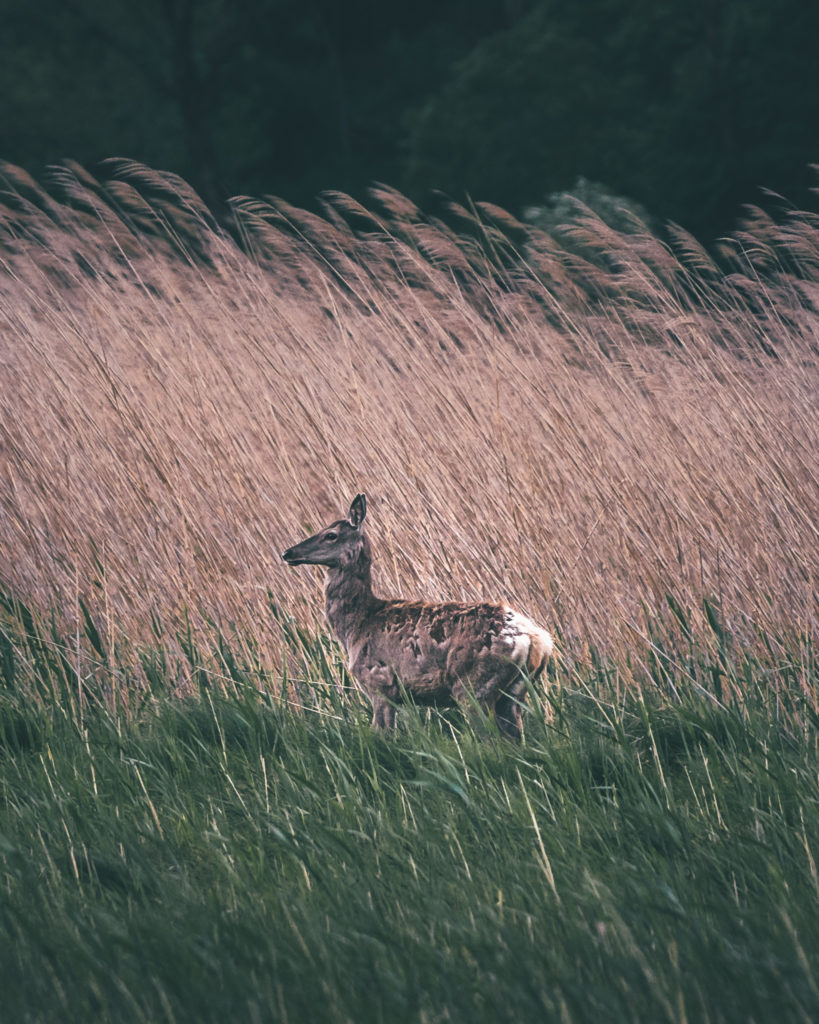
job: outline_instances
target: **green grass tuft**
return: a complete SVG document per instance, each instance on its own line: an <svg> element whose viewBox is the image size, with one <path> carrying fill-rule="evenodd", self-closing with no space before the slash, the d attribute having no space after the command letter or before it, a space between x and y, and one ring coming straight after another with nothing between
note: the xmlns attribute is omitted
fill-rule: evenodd
<svg viewBox="0 0 819 1024"><path fill-rule="evenodd" d="M394 737L371 732L366 707L340 694L336 675L316 673L300 680L300 701L265 689L263 676L221 637L212 652L190 651L202 685L186 699L152 679L146 699L127 709L105 697L118 685L100 664L67 710L50 699L50 676L35 681L24 653L47 647L33 620L4 624L5 664L0 701L0 950L5 1018L23 1021L287 1021L756 1020L815 1019L819 1013L817 920L819 911L816 724L793 672L725 655L724 688L747 699L721 705L694 678L706 674L714 653L689 634L685 667L680 653L660 660L656 690L619 689L616 665L577 666L556 680L548 705L535 692L527 705L524 743L518 748L499 739L491 725L413 708L402 710ZM42 658L35 672L62 673L59 660ZM142 659L158 667L169 661L158 648ZM327 641L302 635L315 651Z"/></svg>

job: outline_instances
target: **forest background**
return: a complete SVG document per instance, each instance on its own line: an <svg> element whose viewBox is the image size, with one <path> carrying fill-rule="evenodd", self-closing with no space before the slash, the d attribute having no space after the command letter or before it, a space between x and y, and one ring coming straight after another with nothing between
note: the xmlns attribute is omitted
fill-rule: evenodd
<svg viewBox="0 0 819 1024"><path fill-rule="evenodd" d="M658 1022L819 1021L819 225L809 163L819 163L819 3L752 0L435 0L388 4L318 0L0 0L0 971L3 1020L158 1024L254 1022ZM357 490L368 494L377 593L431 600L505 600L554 632L558 654L526 700L522 744L504 742L491 718L406 706L392 735L377 733L322 613L323 571L288 568L279 552L342 513ZM560 193L626 198L647 216L613 224Z"/></svg>
<svg viewBox="0 0 819 1024"><path fill-rule="evenodd" d="M230 194L276 194L308 206L323 189L340 189L360 198L372 180L384 181L429 204L435 190L497 203L517 214L586 177L642 205L658 223L670 218L707 242L733 228L742 203L757 202L762 185L804 206L810 163L819 160L817 66L819 54L819 6L798 0L588 0L569 4L546 0L425 0L387 5L370 0L145 0L44 0L30 5L0 0L0 87L4 100L0 123L1 154L40 178L45 167L69 156L92 170L100 159L121 155L175 172L192 183L214 209Z"/></svg>

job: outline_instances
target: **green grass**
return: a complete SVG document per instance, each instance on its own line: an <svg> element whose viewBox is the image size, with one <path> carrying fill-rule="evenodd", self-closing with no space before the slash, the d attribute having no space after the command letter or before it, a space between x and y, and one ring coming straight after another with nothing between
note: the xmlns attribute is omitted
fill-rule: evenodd
<svg viewBox="0 0 819 1024"><path fill-rule="evenodd" d="M0 637L0 962L3 1020L16 1021L691 1021L814 1020L819 1018L819 911L816 717L804 696L817 686L816 667L798 641L766 665L748 659L722 635L717 660L710 639L693 637L672 657L653 630L654 685L626 686L617 665L561 666L552 692L553 720L533 694L519 748L499 739L490 722L473 724L406 709L394 737L372 734L365 705L339 693L335 647L319 637L292 655L309 677L264 694L269 681L222 638L211 656L187 651L196 667L194 695L182 699L161 683L170 662L160 645L143 655L142 699L125 708L116 694L136 682L85 632L99 664L78 677L73 656L23 609L10 603Z"/></svg>

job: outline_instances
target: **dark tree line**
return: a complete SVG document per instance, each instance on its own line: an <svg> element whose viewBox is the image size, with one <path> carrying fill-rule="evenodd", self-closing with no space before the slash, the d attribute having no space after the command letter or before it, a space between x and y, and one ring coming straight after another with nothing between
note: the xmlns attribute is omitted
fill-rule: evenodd
<svg viewBox="0 0 819 1024"><path fill-rule="evenodd" d="M638 200L656 216L673 219L704 235L729 228L740 203L759 200L759 186L773 188L801 202L811 177L807 164L819 160L819 5L789 0L592 0L575 3L541 2L513 28L480 42L415 120L411 132L409 179L421 186L434 175L444 189L465 188L511 206L537 192L563 189L580 175L601 181L615 191Z"/></svg>
<svg viewBox="0 0 819 1024"><path fill-rule="evenodd" d="M728 228L741 202L755 200L757 186L766 185L801 201L810 162L819 160L819 5L797 0L443 0L388 5L372 0L148 0L39 0L36 5L0 0L1 156L36 173L66 155L88 165L109 156L129 156L188 178L212 204L234 193L277 193L302 204L327 187L362 193L368 182L379 179L409 190L422 201L431 188L495 201L517 211L584 176L639 201L658 217L671 217L706 237Z"/></svg>

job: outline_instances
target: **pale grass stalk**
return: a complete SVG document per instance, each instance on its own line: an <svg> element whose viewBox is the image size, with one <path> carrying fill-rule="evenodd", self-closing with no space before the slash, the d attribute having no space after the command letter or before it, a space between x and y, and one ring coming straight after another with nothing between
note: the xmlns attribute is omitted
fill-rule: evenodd
<svg viewBox="0 0 819 1024"><path fill-rule="evenodd" d="M764 218L745 228L726 273L681 235L677 251L646 234L624 237L590 220L582 234L586 256L566 253L533 229L527 244L504 242L502 214L460 210L485 246L421 215L408 201L382 189L375 194L382 208L361 231L366 214L347 197L332 196L330 219L254 200L236 206L247 251L211 227L185 194L176 218L165 178L162 214L173 230L149 236L105 203L108 193L126 198L136 218L150 171L119 165L117 191L95 184L94 217L66 203L4 214L0 284L0 511L3 585L45 608L56 594L69 615L75 584L98 621L115 622L132 641L149 640L151 611L172 628L188 608L196 630L208 635L207 618L254 639L275 666L282 639L264 594L303 622L322 626L319 588L309 574L288 575L277 554L290 539L338 513L358 490L369 494L383 593L411 592L427 599L504 599L556 630L578 658L589 646L613 655L635 641L630 625L672 593L700 629L703 596L717 597L725 622L751 649L757 629L815 631L819 489L817 327L815 228L794 215L782 229ZM67 174L60 186L75 201L93 185ZM105 580L100 580L94 551L105 551Z"/></svg>

